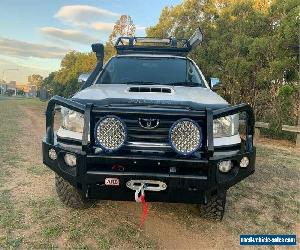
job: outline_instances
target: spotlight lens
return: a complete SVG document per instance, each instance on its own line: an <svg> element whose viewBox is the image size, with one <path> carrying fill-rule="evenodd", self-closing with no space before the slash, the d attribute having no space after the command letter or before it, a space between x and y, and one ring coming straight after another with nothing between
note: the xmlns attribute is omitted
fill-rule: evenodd
<svg viewBox="0 0 300 250"><path fill-rule="evenodd" d="M249 158L247 157L243 157L240 162L240 167L245 168L249 165Z"/></svg>
<svg viewBox="0 0 300 250"><path fill-rule="evenodd" d="M76 156L72 154L67 154L69 153L65 154L64 158L65 162L68 166L72 167L76 166Z"/></svg>
<svg viewBox="0 0 300 250"><path fill-rule="evenodd" d="M51 148L48 152L49 158L52 160L56 160L57 158L57 154L55 150L56 149Z"/></svg>
<svg viewBox="0 0 300 250"><path fill-rule="evenodd" d="M200 147L201 143L201 130L197 123L190 119L185 118L177 121L173 124L169 132L169 137L170 143L174 150L180 154L184 155L188 155L193 153Z"/></svg>
<svg viewBox="0 0 300 250"><path fill-rule="evenodd" d="M232 167L232 162L230 161L222 161L218 163L218 167L220 172L226 173L230 171Z"/></svg>
<svg viewBox="0 0 300 250"><path fill-rule="evenodd" d="M99 120L95 127L95 137L96 145L100 146L103 149L107 151L113 151L117 150L125 143L127 135L126 128L125 124L121 121L121 119L116 116L107 116Z"/></svg>

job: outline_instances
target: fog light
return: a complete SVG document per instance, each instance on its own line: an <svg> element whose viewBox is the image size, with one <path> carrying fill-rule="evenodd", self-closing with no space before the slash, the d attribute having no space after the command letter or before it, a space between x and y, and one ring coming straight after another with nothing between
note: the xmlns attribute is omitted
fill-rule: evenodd
<svg viewBox="0 0 300 250"><path fill-rule="evenodd" d="M247 157L243 157L240 162L240 167L245 168L249 165L249 158Z"/></svg>
<svg viewBox="0 0 300 250"><path fill-rule="evenodd" d="M65 162L68 166L72 167L76 166L76 156L72 154L67 154L69 153L65 154L64 158Z"/></svg>
<svg viewBox="0 0 300 250"><path fill-rule="evenodd" d="M229 172L232 167L232 162L230 161L222 161L218 163L219 172L220 171L222 172L225 173Z"/></svg>
<svg viewBox="0 0 300 250"><path fill-rule="evenodd" d="M57 155L56 151L52 148L48 151L49 158L52 160L56 160L57 159Z"/></svg>

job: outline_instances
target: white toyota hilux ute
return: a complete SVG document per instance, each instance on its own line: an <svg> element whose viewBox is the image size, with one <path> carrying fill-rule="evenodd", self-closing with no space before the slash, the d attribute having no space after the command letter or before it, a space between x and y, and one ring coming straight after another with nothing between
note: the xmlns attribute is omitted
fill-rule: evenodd
<svg viewBox="0 0 300 250"><path fill-rule="evenodd" d="M192 203L198 205L200 216L221 221L224 214L227 190L232 186L254 172L255 168L255 149L253 145L254 117L251 107L247 104L231 105L212 90L219 84L218 79L213 77L209 84L195 62L187 57L188 52L200 44L203 36L198 29L190 39L121 37L116 42L117 55L113 57L103 67L104 49L103 44L93 44L92 47L99 61L91 74L80 75L79 80L82 84L81 90L68 99L56 95L49 101L46 113L46 135L43 141L43 163L56 173L55 182L58 195L66 205L76 208L86 207L96 200L137 200L141 194L149 201ZM54 114L59 109L62 116L61 127L54 131Z"/></svg>

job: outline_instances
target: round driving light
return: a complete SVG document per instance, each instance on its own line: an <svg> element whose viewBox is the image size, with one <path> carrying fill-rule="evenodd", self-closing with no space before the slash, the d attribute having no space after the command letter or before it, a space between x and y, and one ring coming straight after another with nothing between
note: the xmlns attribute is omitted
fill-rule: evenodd
<svg viewBox="0 0 300 250"><path fill-rule="evenodd" d="M72 154L67 154L69 153L65 154L64 158L65 162L68 166L72 167L76 166L76 156Z"/></svg>
<svg viewBox="0 0 300 250"><path fill-rule="evenodd" d="M56 149L51 148L48 152L49 158L52 160L56 160L57 158L57 154L55 150Z"/></svg>
<svg viewBox="0 0 300 250"><path fill-rule="evenodd" d="M249 165L249 158L247 157L243 157L240 162L240 167L245 168Z"/></svg>
<svg viewBox="0 0 300 250"><path fill-rule="evenodd" d="M96 145L100 146L103 150L110 152L118 150L125 143L127 136L126 126L119 117L110 115L102 118L96 123L94 134L95 132L95 141Z"/></svg>
<svg viewBox="0 0 300 250"><path fill-rule="evenodd" d="M170 129L169 134L169 140L172 147L176 152L182 155L189 155L193 153L197 150L198 150L201 145L201 129L197 123L192 120L187 118L183 118L175 122Z"/></svg>
<svg viewBox="0 0 300 250"><path fill-rule="evenodd" d="M220 172L226 173L230 171L232 167L232 162L230 161L222 161L218 163L218 167Z"/></svg>

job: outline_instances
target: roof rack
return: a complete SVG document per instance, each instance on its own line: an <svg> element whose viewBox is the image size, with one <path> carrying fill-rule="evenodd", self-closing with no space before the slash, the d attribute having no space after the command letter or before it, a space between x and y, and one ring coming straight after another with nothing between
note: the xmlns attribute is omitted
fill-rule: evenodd
<svg viewBox="0 0 300 250"><path fill-rule="evenodd" d="M199 27L189 39L176 39L175 37L165 38L141 37L119 37L116 42L115 47L119 55L138 53L149 54L164 54L181 56L185 56L193 49L201 43L203 39L203 35Z"/></svg>

